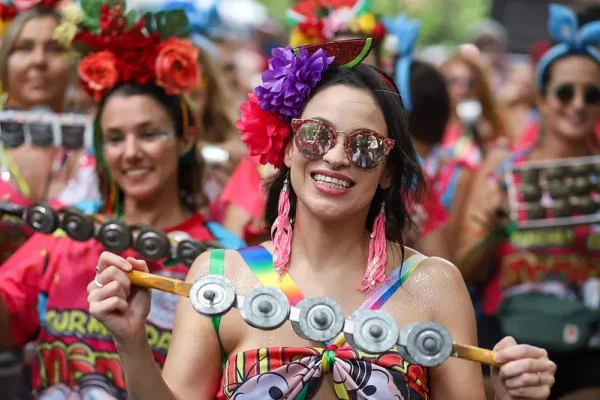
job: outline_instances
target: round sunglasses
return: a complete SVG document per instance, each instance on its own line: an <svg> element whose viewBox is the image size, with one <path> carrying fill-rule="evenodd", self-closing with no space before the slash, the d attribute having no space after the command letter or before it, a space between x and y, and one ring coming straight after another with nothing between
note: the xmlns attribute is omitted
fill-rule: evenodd
<svg viewBox="0 0 600 400"><path fill-rule="evenodd" d="M566 105L572 102L576 95L578 86L583 92L582 94L583 98L584 104L589 105L596 105L600 104L600 87L596 85L588 84L590 85L577 86L572 83L558 85L553 91L554 95L562 104Z"/></svg>
<svg viewBox="0 0 600 400"><path fill-rule="evenodd" d="M360 130L348 135L344 139L344 149L356 167L365 170L373 169L379 166L384 160L394 145L394 140L383 136L371 130ZM337 132L327 123L323 121L315 119L295 119L290 122L295 135L294 136L295 143L298 149L303 156L309 159L317 159L323 157L330 149L334 147L337 141L337 135L342 132Z"/></svg>

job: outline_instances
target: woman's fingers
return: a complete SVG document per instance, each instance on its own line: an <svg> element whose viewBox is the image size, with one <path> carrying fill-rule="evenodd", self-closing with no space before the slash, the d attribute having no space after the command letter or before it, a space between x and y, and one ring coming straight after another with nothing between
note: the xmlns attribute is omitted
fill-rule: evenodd
<svg viewBox="0 0 600 400"><path fill-rule="evenodd" d="M97 287L98 288L92 290L88 295L88 301L89 303L102 301L111 297L117 297L127 301L129 295L118 281L111 281L105 285L101 288Z"/></svg>
<svg viewBox="0 0 600 400"><path fill-rule="evenodd" d="M97 266L101 272L110 266L114 266L124 271L128 272L132 270L132 265L128 261L121 257L113 253L106 251L104 251L101 255L98 262Z"/></svg>
<svg viewBox="0 0 600 400"><path fill-rule="evenodd" d="M89 310L90 314L94 316L97 320L101 321L107 318L111 314L115 312L125 312L128 307L127 301L119 297L114 296L100 301L91 301L90 303Z"/></svg>
<svg viewBox="0 0 600 400"><path fill-rule="evenodd" d="M88 293L102 289L114 283L114 282L122 288L125 300L127 299L130 293L131 283L130 281L122 270L112 265L107 267L98 274L88 287ZM102 287L98 286L102 284Z"/></svg>

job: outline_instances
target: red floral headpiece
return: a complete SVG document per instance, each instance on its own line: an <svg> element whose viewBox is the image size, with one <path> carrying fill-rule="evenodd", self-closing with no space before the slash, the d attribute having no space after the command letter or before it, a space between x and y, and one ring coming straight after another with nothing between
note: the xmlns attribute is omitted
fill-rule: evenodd
<svg viewBox="0 0 600 400"><path fill-rule="evenodd" d="M163 88L169 94L179 94L187 92L197 84L200 79L200 71L198 59L199 49L186 39L188 22L185 12L181 10L162 11L157 13L147 13L139 18L134 10L126 12L126 4L122 1L100 4L94 0L82 0L80 9L72 3L62 9L63 21L56 31L56 38L63 44L69 44L76 50L85 55L79 64L78 71L84 89L98 101L118 84L128 82L145 83L154 82Z"/></svg>
<svg viewBox="0 0 600 400"><path fill-rule="evenodd" d="M65 0L5 0L0 3L0 35L4 32L14 18L20 13L36 7L40 7L46 9L54 9Z"/></svg>
<svg viewBox="0 0 600 400"><path fill-rule="evenodd" d="M296 5L288 10L287 15L288 23L293 26L290 37L290 46L295 47L334 40L337 34L344 33L349 33L371 38L378 44L382 42L386 34L386 29L380 18L368 11L372 0L300 0Z"/></svg>
<svg viewBox="0 0 600 400"><path fill-rule="evenodd" d="M273 49L272 56L269 60L269 69L262 74L262 83L255 88L254 93L248 94L248 101L241 105L241 116L236 125L242 134L241 139L246 145L250 155L258 158L261 164L270 164L276 168L283 166L285 146L291 134L290 120L299 117L310 96L311 90L317 86L327 68L332 67L352 67L363 61L370 52L372 45L372 38L337 41L315 44L293 49L290 47Z"/></svg>

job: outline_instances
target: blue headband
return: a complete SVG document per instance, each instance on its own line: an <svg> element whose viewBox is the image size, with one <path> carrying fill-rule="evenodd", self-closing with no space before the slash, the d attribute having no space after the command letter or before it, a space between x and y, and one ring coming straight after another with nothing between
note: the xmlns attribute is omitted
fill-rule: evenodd
<svg viewBox="0 0 600 400"><path fill-rule="evenodd" d="M216 36L223 36L225 29L217 8L217 1L213 2L210 6L201 8L195 5L195 3L184 0L169 0L156 8L162 10L180 9L185 12L188 19L188 28L191 32L189 37L195 45L208 53L213 58L217 58L219 55L216 48L209 38Z"/></svg>
<svg viewBox="0 0 600 400"><path fill-rule="evenodd" d="M537 69L537 78L538 88L541 90L543 83L543 76L553 62L563 56L570 54L579 54L588 55L600 63L600 52L594 46L600 44L600 21L591 22L585 25L578 30L578 23L576 14L570 9L561 5L555 4L549 5L549 22L548 27L550 36L554 42L558 44L548 50L540 60Z"/></svg>
<svg viewBox="0 0 600 400"><path fill-rule="evenodd" d="M397 53L399 57L395 67L395 80L400 92L405 108L408 112L412 111L412 98L410 88L410 70L413 60L413 51L418 38L421 23L417 20L410 20L404 15L400 15L392 19L386 17L383 22L388 33L397 37L398 41Z"/></svg>

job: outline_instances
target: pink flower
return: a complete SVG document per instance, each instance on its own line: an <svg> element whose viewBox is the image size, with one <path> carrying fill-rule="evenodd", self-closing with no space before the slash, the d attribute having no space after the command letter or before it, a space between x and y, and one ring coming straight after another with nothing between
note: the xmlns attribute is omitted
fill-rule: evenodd
<svg viewBox="0 0 600 400"><path fill-rule="evenodd" d="M242 133L241 139L247 146L250 156L258 156L261 164L270 164L279 169L283 165L283 161L286 142L291 133L291 129L289 125L283 121L273 112L267 112L262 110L258 104L258 100L255 95L251 93L248 96L249 101L241 105L241 118L236 122L236 126Z"/></svg>

